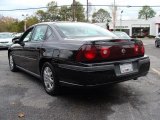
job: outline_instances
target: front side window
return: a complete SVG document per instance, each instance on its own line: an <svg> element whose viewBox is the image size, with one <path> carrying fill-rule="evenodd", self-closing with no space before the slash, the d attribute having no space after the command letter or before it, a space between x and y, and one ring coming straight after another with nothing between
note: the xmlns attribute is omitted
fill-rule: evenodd
<svg viewBox="0 0 160 120"><path fill-rule="evenodd" d="M30 41L30 38L34 27L32 27L28 29L21 37L21 41L27 42Z"/></svg>
<svg viewBox="0 0 160 120"><path fill-rule="evenodd" d="M26 42L28 42L30 39L32 31L31 31L29 32L28 33L26 37L25 37L23 41Z"/></svg>
<svg viewBox="0 0 160 120"><path fill-rule="evenodd" d="M38 27L37 25L33 33L33 35L31 41L43 41L45 39L45 35L47 30L47 25L39 25Z"/></svg>

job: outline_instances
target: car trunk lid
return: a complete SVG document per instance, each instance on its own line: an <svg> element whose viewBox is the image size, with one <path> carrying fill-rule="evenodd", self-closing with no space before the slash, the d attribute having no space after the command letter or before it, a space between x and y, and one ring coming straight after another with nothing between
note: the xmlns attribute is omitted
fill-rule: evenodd
<svg viewBox="0 0 160 120"><path fill-rule="evenodd" d="M140 40L128 39L108 39L106 40L99 40L87 41L80 49L77 55L77 60L81 62L98 62L118 60L126 59L130 58L139 57L144 55L144 48L143 44Z"/></svg>

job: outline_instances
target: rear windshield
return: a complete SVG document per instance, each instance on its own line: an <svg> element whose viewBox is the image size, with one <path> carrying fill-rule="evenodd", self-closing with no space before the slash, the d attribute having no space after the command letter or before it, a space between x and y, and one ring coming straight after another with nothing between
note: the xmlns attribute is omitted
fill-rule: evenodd
<svg viewBox="0 0 160 120"><path fill-rule="evenodd" d="M125 32L112 32L120 38L123 39L123 38L126 39L130 39L130 35L129 37Z"/></svg>
<svg viewBox="0 0 160 120"><path fill-rule="evenodd" d="M61 32L62 35L63 33L63 37L71 38L84 37L118 37L114 35L114 34L107 30L103 28L96 25L85 23L58 23L56 24L59 32Z"/></svg>

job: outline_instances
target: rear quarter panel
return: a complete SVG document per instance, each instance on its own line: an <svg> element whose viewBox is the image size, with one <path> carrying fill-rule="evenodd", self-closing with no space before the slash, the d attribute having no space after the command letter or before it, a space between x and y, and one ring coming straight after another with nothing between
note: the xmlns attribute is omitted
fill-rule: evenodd
<svg viewBox="0 0 160 120"><path fill-rule="evenodd" d="M75 56L77 52L84 43L85 42L80 41L68 40L47 40L49 41L45 41L43 44L42 49L43 51L41 55L41 58L52 58L55 62L60 63L74 63L75 59Z"/></svg>

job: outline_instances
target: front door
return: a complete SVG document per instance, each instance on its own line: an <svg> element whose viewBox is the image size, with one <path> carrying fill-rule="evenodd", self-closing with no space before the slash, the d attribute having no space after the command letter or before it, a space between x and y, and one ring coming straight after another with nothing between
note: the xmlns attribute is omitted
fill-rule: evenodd
<svg viewBox="0 0 160 120"><path fill-rule="evenodd" d="M14 59L16 64L20 67L25 68L25 67L27 63L26 58L25 54L26 55L24 52L24 47L26 43L30 40L31 35L34 28L35 27L32 27L30 28L24 33L20 39L21 42L19 44L15 44L14 46L13 55L15 56Z"/></svg>

